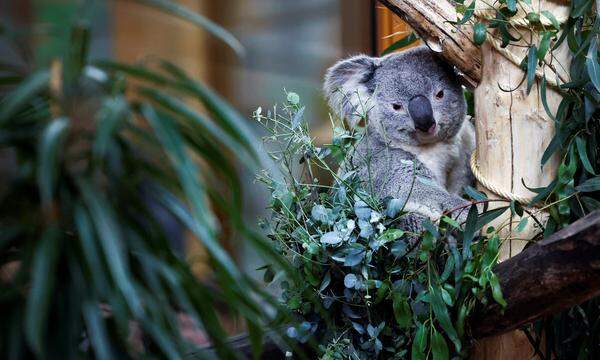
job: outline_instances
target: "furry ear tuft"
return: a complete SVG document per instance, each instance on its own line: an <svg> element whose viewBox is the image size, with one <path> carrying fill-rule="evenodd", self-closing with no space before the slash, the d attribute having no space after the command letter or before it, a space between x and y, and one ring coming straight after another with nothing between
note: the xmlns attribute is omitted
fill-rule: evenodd
<svg viewBox="0 0 600 360"><path fill-rule="evenodd" d="M355 126L365 114L368 98L372 95L367 86L367 82L373 77L376 70L380 64L381 59L362 55L358 55L338 62L328 70L325 76L324 87L324 91L330 107L335 114L346 119L351 126Z"/></svg>

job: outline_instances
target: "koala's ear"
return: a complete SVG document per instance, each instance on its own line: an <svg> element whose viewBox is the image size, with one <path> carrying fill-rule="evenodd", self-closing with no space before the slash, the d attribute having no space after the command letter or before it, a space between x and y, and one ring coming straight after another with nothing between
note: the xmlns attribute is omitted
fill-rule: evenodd
<svg viewBox="0 0 600 360"><path fill-rule="evenodd" d="M358 55L338 62L327 71L324 83L324 91L331 109L339 116L347 119L352 127L358 122L365 111L367 104L365 103L372 94L367 85L368 81L372 78L375 72L380 65L382 59L362 55Z"/></svg>

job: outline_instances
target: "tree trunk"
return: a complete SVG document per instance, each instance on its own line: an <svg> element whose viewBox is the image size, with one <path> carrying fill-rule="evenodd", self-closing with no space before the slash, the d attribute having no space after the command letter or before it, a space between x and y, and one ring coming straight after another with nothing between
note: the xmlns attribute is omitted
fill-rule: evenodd
<svg viewBox="0 0 600 360"><path fill-rule="evenodd" d="M540 80L536 79L530 93L527 95L527 81L523 81L525 74L519 67L493 47L489 41L482 46L483 58L482 80L475 91L475 111L477 142L477 164L483 177L500 189L522 197L531 197L535 195L522 184L532 188L547 186L555 177L559 161L558 155L553 156L540 170L541 159L544 151L554 136L555 132L553 121L545 112L539 92ZM472 355L473 359L506 359L531 358L535 352L523 332L516 330L507 333L487 338L478 343ZM500 234L503 240L498 261L503 261L521 252L529 240L540 230L534 227L535 222L528 218L528 225L523 231L516 233L515 228L521 218L508 214L495 220L491 225L497 228L504 227ZM548 10L557 15L568 13L568 7L547 1L534 2L538 11ZM546 93L547 102L551 112L555 113L562 98L556 89L547 86ZM527 47L508 46L507 50L514 54L519 59L525 58ZM568 70L568 52L562 49L554 53ZM536 35L523 28L519 28L523 38L537 43ZM493 193L480 185L479 189L485 191L490 198L499 198ZM557 77L550 70L545 73L550 80ZM547 217L544 213L538 213L542 221Z"/></svg>

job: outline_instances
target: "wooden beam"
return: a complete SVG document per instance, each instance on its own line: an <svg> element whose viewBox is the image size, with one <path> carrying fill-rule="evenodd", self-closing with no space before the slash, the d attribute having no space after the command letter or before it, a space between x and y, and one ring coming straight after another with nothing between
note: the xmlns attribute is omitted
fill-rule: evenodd
<svg viewBox="0 0 600 360"><path fill-rule="evenodd" d="M471 319L471 326L474 336L478 338L502 333L511 330L545 316L556 313L600 295L600 211L596 211L546 239L531 246L519 254L497 265L494 270L499 278L505 299L508 305L504 312L498 304L493 303L480 311Z"/></svg>
<svg viewBox="0 0 600 360"><path fill-rule="evenodd" d="M398 15L413 28L428 46L450 64L454 65L460 72L468 85L474 88L479 84L482 76L482 56L481 49L472 42L473 35L471 26L457 27L451 23L457 21L457 15L454 6L446 0L380 0L381 3Z"/></svg>

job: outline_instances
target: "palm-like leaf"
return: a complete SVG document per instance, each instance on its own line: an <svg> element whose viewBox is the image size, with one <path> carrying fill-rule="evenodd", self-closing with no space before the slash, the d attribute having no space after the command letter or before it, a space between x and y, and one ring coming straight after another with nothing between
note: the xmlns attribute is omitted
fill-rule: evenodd
<svg viewBox="0 0 600 360"><path fill-rule="evenodd" d="M0 150L9 153L17 163L11 178L0 180L8 189L0 190L0 269L13 269L0 283L1 322L8 324L0 330L0 356L7 359L11 355L47 357L92 353L102 359L145 352L177 359L194 347L182 337L177 316L183 312L209 336L222 359L236 357L225 344L226 334L215 310L217 303L246 319L253 334L260 335L262 326L270 319L263 307L251 298L266 296L237 266L220 244L221 236L213 207L226 214L232 228L255 244L259 251L281 265L286 266L264 240L252 233L241 221L240 180L230 159L236 155L250 166L261 161L244 118L207 86L190 78L181 69L165 62L156 69L110 61L97 62L92 67L87 60L88 35L86 27L76 26L71 31L70 49L62 59L63 76L45 67L25 77L19 83L5 81L12 88L3 92L0 107ZM158 213L168 213L196 237L207 250L215 267L215 287L208 288L194 277L187 262L172 251L169 242L170 233L162 223ZM169 1L143 0L149 4L205 27L239 52L241 46L229 33L201 16ZM141 329L143 343L141 347L131 340L132 323ZM207 109L207 115L200 114L188 104L195 100ZM231 189L225 192L212 185L222 181ZM23 74L5 75L4 79L20 79ZM49 82L62 84L60 89L51 88ZM89 77L90 69L104 76Z"/></svg>

